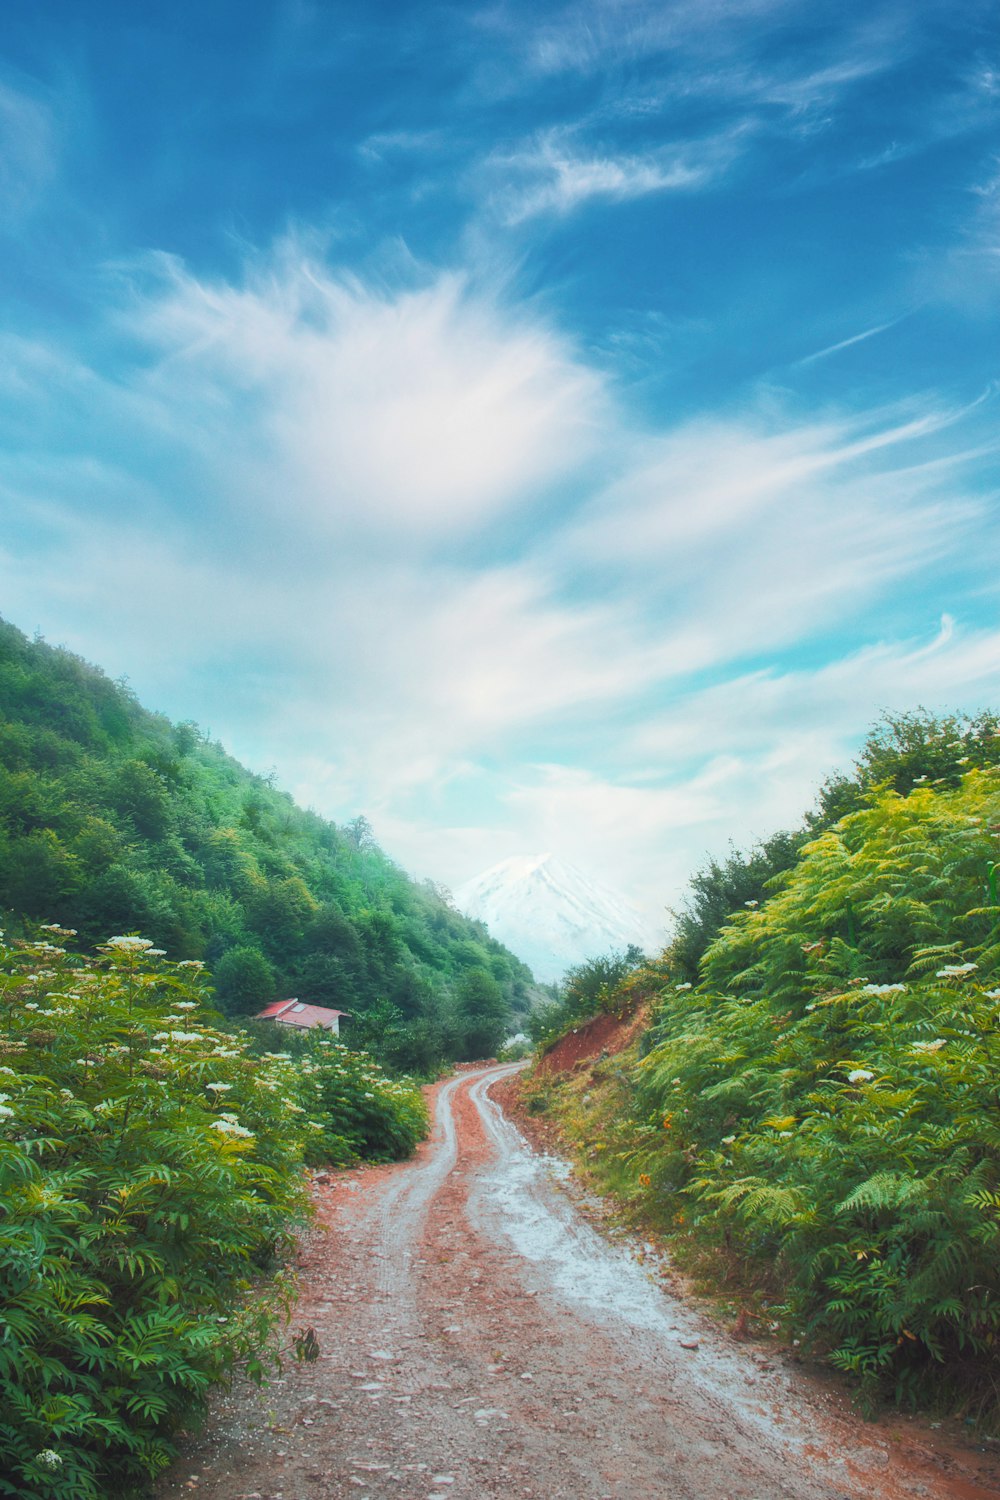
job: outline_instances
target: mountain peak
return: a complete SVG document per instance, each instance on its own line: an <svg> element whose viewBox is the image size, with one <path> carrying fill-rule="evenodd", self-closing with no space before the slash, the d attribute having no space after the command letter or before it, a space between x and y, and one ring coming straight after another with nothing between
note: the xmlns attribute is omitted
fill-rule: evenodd
<svg viewBox="0 0 1000 1500"><path fill-rule="evenodd" d="M455 893L456 906L468 916L486 923L491 933L526 962L541 982L551 982L561 977L566 969L611 950L650 946L649 934L639 912L628 899L577 868L564 863L551 852L509 856L462 885Z"/></svg>

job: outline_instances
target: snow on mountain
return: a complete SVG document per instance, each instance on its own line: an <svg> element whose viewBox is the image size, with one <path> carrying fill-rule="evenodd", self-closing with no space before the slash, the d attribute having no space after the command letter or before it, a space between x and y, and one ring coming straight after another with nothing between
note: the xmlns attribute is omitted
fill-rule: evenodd
<svg viewBox="0 0 1000 1500"><path fill-rule="evenodd" d="M534 856L516 856L504 860L462 885L454 894L455 906L469 917L485 922L491 933L530 966L540 983L558 980L568 968L613 950L621 951L633 943L647 951L656 946L639 911L627 899L548 853Z"/></svg>

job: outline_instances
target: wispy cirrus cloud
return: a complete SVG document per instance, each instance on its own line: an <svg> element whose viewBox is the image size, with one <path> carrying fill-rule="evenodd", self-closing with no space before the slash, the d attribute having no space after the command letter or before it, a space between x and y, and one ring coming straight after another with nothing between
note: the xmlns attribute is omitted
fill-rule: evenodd
<svg viewBox="0 0 1000 1500"><path fill-rule="evenodd" d="M749 132L743 127L704 139L663 145L636 154L588 146L582 129L552 129L506 153L493 153L483 165L489 200L497 216L510 228L546 214L566 216L591 200L623 202L655 194L695 192L718 180L745 146Z"/></svg>

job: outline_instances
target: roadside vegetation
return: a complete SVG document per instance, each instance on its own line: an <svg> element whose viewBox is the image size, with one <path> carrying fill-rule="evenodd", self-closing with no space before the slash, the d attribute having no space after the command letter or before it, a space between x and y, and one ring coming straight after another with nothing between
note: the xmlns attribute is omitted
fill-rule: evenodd
<svg viewBox="0 0 1000 1500"><path fill-rule="evenodd" d="M92 1500L140 1493L174 1455L173 1435L202 1412L209 1390L239 1369L260 1380L277 1358L295 1287L282 1265L307 1209L301 1164L407 1155L427 1127L421 1091L329 1039L309 1039L296 1055L262 1049L212 1011L200 962L169 963L147 938L114 936L89 958L68 950L74 934L51 926L32 940L0 941L0 1492L26 1500Z"/></svg>
<svg viewBox="0 0 1000 1500"><path fill-rule="evenodd" d="M613 1010L638 990L655 997L649 1028L631 1051L558 1082L540 1076L534 1106L553 1108L596 1176L666 1234L688 1263L711 1260L716 1280L738 1304L856 1378L866 1398L949 1405L996 1428L1000 1416L1000 726L992 714L970 720L919 713L882 721L868 741L853 775L828 782L805 828L696 876L674 949L597 995L594 1009Z"/></svg>
<svg viewBox="0 0 1000 1500"><path fill-rule="evenodd" d="M536 1046L544 1047L574 1026L601 1013L620 1015L632 1005L633 997L628 980L644 965L644 956L639 948L631 946L623 952L614 952L595 958L570 969L548 1003L536 1007L527 1020L528 1035Z"/></svg>

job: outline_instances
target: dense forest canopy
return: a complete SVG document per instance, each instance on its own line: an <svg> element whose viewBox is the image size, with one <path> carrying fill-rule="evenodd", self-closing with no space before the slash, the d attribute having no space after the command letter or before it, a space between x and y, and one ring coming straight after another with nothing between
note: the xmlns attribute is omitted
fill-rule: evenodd
<svg viewBox="0 0 1000 1500"><path fill-rule="evenodd" d="M190 723L176 724L143 708L129 690L66 650L52 647L0 620L0 902L14 931L28 921L56 921L75 929L88 950L114 933L141 932L176 959L201 959L210 966L221 1007L231 1016L250 1015L271 999L294 995L350 1013L350 1043L368 1046L391 1065L428 1070L441 1060L493 1051L514 1017L528 1009L532 982L529 970L480 925L463 918L432 883L415 884L379 849L364 817L341 828L298 806L268 779L249 772Z"/></svg>

